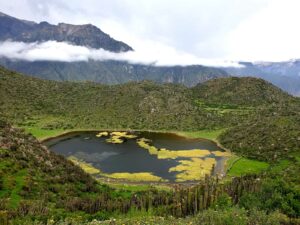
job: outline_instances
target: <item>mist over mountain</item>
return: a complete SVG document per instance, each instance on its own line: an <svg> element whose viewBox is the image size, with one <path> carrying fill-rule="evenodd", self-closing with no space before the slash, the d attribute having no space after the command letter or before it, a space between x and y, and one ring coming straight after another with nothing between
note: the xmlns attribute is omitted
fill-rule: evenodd
<svg viewBox="0 0 300 225"><path fill-rule="evenodd" d="M8 51L3 50L2 58L0 58L0 64L8 68L44 79L66 81L94 81L107 84L116 84L131 81L152 80L165 83L180 83L189 86L214 78L227 76L226 72L220 69L207 67L199 65L183 66L165 66L147 65L135 63L133 64L127 62L120 56L114 53L129 51L134 50L123 42L116 41L96 27L92 25L72 25L61 23L56 26L45 22L37 23L29 21L20 20L1 13L0 20L0 40L5 41L13 41L30 43L37 42L54 41L55 46L41 46L42 45L23 46L24 44L6 46ZM80 49L76 52L75 46L64 45L65 42L94 49L101 48L100 51L94 50L95 54L91 53L88 49ZM44 54L41 53L41 48L50 48L50 53ZM28 52L27 47L29 51L34 48L35 52ZM45 57L45 59L37 60L40 57ZM70 49L60 49L68 46ZM102 49L108 51L103 53ZM61 41L63 45L58 45ZM93 55L91 60L89 55ZM70 54L66 55L68 50ZM111 58L116 60L108 60ZM95 58L99 60L92 60Z"/></svg>
<svg viewBox="0 0 300 225"><path fill-rule="evenodd" d="M218 77L235 76L249 76L262 78L274 84L289 93L298 96L300 95L300 62L296 60L275 63L269 62L254 63L248 62L224 63L222 67L219 62L209 67L201 64L195 63L195 65L185 65L186 60L199 61L191 56L182 55L182 62L178 61L178 57L173 55L162 57L159 62L154 61L155 56L147 56L146 52L136 52L127 44L123 42L115 40L95 26L90 24L84 25L74 25L63 23L57 25L53 25L46 22L37 23L30 21L18 19L2 13L0 13L0 42L2 40L0 56L0 64L6 67L23 73L41 78L52 80L69 81L94 81L106 84L116 84L131 81L151 80L164 83L179 83L188 86L194 86L199 83ZM175 56L177 62L171 64Z"/></svg>

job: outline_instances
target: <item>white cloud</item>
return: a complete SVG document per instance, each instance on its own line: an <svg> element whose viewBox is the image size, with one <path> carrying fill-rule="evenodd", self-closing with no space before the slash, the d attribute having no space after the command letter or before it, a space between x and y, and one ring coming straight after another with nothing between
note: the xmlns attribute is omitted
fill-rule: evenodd
<svg viewBox="0 0 300 225"><path fill-rule="evenodd" d="M151 48L141 48L137 51L133 51L124 53L115 53L103 50L104 49L93 49L81 46L72 45L64 42L50 41L39 43L30 43L5 41L0 43L0 57L4 57L17 60L37 61L41 61L45 60L50 61L57 61L72 62L77 61L100 60L117 60L126 61L132 63L150 64L160 66L185 65L193 65L197 64L211 66L240 66L233 62L228 62L221 60L212 60L199 58L193 55L186 53L176 51L174 48L158 44L156 42L152 43L147 43L147 46L151 45Z"/></svg>
<svg viewBox="0 0 300 225"><path fill-rule="evenodd" d="M234 30L233 30L228 38L228 48L230 49L230 53L227 57L235 60L256 61L284 61L293 58L300 58L300 30L298 29L300 18L299 10L300 8L300 0L272 0L267 7L263 9L246 20L240 22L240 25Z"/></svg>
<svg viewBox="0 0 300 225"><path fill-rule="evenodd" d="M240 21L246 19L266 4L267 0L247 0L243 1L233 0L151 0L84 0L74 0L70 1L64 0L53 0L49 1L39 0L9 0L11 1L0 0L0 8L5 13L24 19L37 21L41 21L45 20L55 24L62 22L76 24L91 23L99 27L114 38L122 41L137 49L137 45L143 45L144 47L151 48L154 41L158 45L175 48L179 52L184 52L202 58L224 58L227 54L228 50L224 41L230 32L238 25Z"/></svg>

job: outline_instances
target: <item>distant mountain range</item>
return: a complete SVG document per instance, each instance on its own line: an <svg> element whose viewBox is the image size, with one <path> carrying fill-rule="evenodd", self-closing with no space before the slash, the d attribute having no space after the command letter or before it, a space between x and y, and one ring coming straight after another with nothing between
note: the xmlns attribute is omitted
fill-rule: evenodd
<svg viewBox="0 0 300 225"><path fill-rule="evenodd" d="M300 96L300 61L296 60L286 62L272 63L260 63L240 62L243 67L214 68L199 65L189 66L158 66L150 65L132 64L122 61L96 61L92 60L79 62L33 61L35 62L28 61L16 60L5 58L0 58L0 64L10 69L30 75L46 79L67 81L93 81L106 84L116 84L131 81L152 80L158 82L176 83L183 84L187 86L194 86L197 84L214 78L231 76L250 76L262 78L276 85L291 94ZM0 11L0 41L4 41L8 40L28 43L50 41L67 42L76 45L97 49L99 48L116 53L132 51L134 49L124 42L115 40L95 26L90 24L84 25L75 25L60 23L57 25L53 25L46 22L36 23L31 21L21 20L2 13Z"/></svg>
<svg viewBox="0 0 300 225"><path fill-rule="evenodd" d="M238 76L249 76L262 78L272 83L286 91L291 94L298 96L300 96L300 60L292 60L284 62L258 62L254 63L248 62L239 62L243 67L237 68L239 67L234 67L222 68L231 75Z"/></svg>
<svg viewBox="0 0 300 225"><path fill-rule="evenodd" d="M15 61L4 58L0 58L0 64L10 69L32 75L36 77L50 80L67 81L93 81L105 84L118 84L133 81L152 80L161 83L172 83L183 84L187 86L193 86L199 83L215 78L228 76L226 72L220 69L201 66L202 65L188 66L174 66L170 67L164 66L150 66L138 64L130 64L126 62L118 61L96 61L92 60L79 62L64 62L42 61L29 62L27 61Z"/></svg>

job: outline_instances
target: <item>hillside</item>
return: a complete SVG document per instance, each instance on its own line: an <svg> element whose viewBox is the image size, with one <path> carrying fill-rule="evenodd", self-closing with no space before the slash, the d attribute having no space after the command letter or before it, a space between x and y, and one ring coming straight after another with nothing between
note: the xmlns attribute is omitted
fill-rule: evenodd
<svg viewBox="0 0 300 225"><path fill-rule="evenodd" d="M68 204L71 205L71 199L82 197L83 195L87 198L91 198L98 195L109 196L110 193L108 188L99 184L89 175L62 156L57 155L38 142L33 136L27 135L21 130L12 127L6 122L2 120L0 122L0 209L0 222L3 221L3 212L8 212L5 217L10 218L19 217L21 218L26 216L43 218L50 214L59 214L68 209ZM55 210L55 208L63 211Z"/></svg>
<svg viewBox="0 0 300 225"><path fill-rule="evenodd" d="M268 114L267 110L259 112L263 115L261 116L257 116L241 123L222 134L219 139L221 144L241 155L254 159L258 159L264 161L277 161L283 158L288 158L294 155L299 155L300 151L300 121L299 104L298 107L294 109L296 111L288 110L279 111Z"/></svg>
<svg viewBox="0 0 300 225"><path fill-rule="evenodd" d="M28 43L50 41L67 42L75 45L84 46L97 49L101 48L109 51L116 52L121 52L132 51L133 49L125 43L115 40L95 26L90 24L84 25L73 25L64 23L60 23L57 25L53 25L46 22L36 23L32 21L21 20L2 13L0 11L0 40L3 41L9 40L12 41L24 42Z"/></svg>
<svg viewBox="0 0 300 225"><path fill-rule="evenodd" d="M212 104L223 104L245 106L274 105L283 103L293 99L291 96L284 92L280 89L276 87L262 79L247 77L243 78L232 77L228 78L213 79L202 84L198 84L193 90L198 98L202 99Z"/></svg>
<svg viewBox="0 0 300 225"><path fill-rule="evenodd" d="M212 120L208 121L205 119L207 112L200 108L194 106L191 90L183 86L171 84L158 84L149 81L135 82L119 85L114 85L110 86L87 82L81 83L61 82L42 80L22 75L3 69L1 69L0 86L1 99L2 103L0 107L2 112L8 117L21 123L28 120L35 119L47 119L47 117L54 117L53 121L49 121L43 126L58 128L120 128L143 129L168 129L187 130L196 129L214 126L220 123L222 119L217 115L212 116Z"/></svg>

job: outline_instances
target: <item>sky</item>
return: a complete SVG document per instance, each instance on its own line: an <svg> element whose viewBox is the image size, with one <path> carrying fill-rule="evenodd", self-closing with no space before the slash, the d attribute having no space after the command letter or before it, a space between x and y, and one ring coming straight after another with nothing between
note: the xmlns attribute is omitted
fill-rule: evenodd
<svg viewBox="0 0 300 225"><path fill-rule="evenodd" d="M114 54L99 50L93 50L63 43L52 42L26 45L22 43L0 43L0 55L8 52L16 58L25 58L31 60L37 60L40 56L66 61L86 60L90 58L97 59L123 59L134 62L151 63L155 62L159 65L198 64L223 66L236 65L233 61L284 61L294 58L300 58L300 32L299 28L300 14L300 0L294 0L148 0L46 0L0 0L0 11L15 17L38 22L45 21L55 24L62 22L74 24L94 24L117 40L121 40L134 48L135 52L127 54ZM60 49L63 54L50 55L56 49Z"/></svg>

